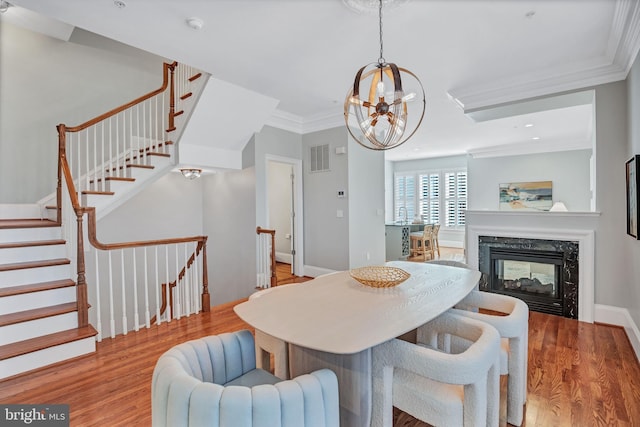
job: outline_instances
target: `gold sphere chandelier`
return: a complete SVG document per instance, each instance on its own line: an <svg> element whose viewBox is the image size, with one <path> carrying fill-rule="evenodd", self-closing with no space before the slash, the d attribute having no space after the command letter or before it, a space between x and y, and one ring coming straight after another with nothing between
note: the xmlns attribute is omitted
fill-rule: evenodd
<svg viewBox="0 0 640 427"><path fill-rule="evenodd" d="M344 106L344 115L347 128L352 137L361 145L371 150L387 150L397 147L407 141L416 131L420 125L424 116L425 108L425 94L421 82L414 73L393 63L387 63L383 55L382 6L382 0L379 0L378 9L379 18L380 56L377 63L368 64L358 70L352 87L347 94Z"/></svg>

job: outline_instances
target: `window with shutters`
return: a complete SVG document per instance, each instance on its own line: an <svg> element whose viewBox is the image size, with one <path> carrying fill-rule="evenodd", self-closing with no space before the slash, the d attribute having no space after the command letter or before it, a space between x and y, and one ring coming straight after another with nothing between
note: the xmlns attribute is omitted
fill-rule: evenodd
<svg viewBox="0 0 640 427"><path fill-rule="evenodd" d="M467 172L464 168L454 170L438 170L410 173L397 173L394 177L395 184L394 189L394 215L395 221L403 221L407 219L410 223L417 213L426 223L438 223L445 227L454 228L465 227L465 212L467 208ZM405 208L407 214L405 218Z"/></svg>
<svg viewBox="0 0 640 427"><path fill-rule="evenodd" d="M395 221L410 221L415 217L416 195L416 180L414 175L410 174L410 175L395 175L394 198L394 215Z"/></svg>

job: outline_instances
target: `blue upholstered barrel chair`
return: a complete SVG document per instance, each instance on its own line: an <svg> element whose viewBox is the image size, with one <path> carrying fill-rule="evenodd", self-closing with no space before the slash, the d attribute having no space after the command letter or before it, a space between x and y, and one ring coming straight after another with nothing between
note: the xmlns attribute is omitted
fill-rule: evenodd
<svg viewBox="0 0 640 427"><path fill-rule="evenodd" d="M331 370L323 369L288 380L282 380L266 371L256 368L254 339L249 331L244 330L194 340L175 346L160 357L154 369L152 380L152 421L154 427L192 427L199 426L222 427L327 427L339 426L339 403L337 377Z"/></svg>

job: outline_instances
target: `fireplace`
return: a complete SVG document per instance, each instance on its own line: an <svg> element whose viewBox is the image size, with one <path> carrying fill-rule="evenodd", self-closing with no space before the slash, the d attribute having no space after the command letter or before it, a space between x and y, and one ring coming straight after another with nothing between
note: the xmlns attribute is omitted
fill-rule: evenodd
<svg viewBox="0 0 640 427"><path fill-rule="evenodd" d="M479 268L482 273L480 284L480 290L508 295L519 298L526 302L531 310L578 319L578 242L487 236L479 236Z"/></svg>

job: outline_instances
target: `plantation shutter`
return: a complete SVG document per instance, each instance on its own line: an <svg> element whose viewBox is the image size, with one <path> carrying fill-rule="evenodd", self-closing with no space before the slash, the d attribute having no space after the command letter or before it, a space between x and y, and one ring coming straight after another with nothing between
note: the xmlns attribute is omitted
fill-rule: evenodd
<svg viewBox="0 0 640 427"><path fill-rule="evenodd" d="M419 192L420 198L419 209L421 218L428 223L439 223L440 217L440 178L438 173L420 174L419 177L420 188Z"/></svg>
<svg viewBox="0 0 640 427"><path fill-rule="evenodd" d="M447 227L465 226L465 212L467 208L467 175L466 171L458 171L456 172L447 172L444 174L445 180L445 191L446 221L445 223Z"/></svg>
<svg viewBox="0 0 640 427"><path fill-rule="evenodd" d="M415 212L416 187L415 176L413 175L396 175L394 192L395 196L394 205L394 217L395 221L404 221L405 219L409 220L413 219ZM406 208L406 219L404 211Z"/></svg>

